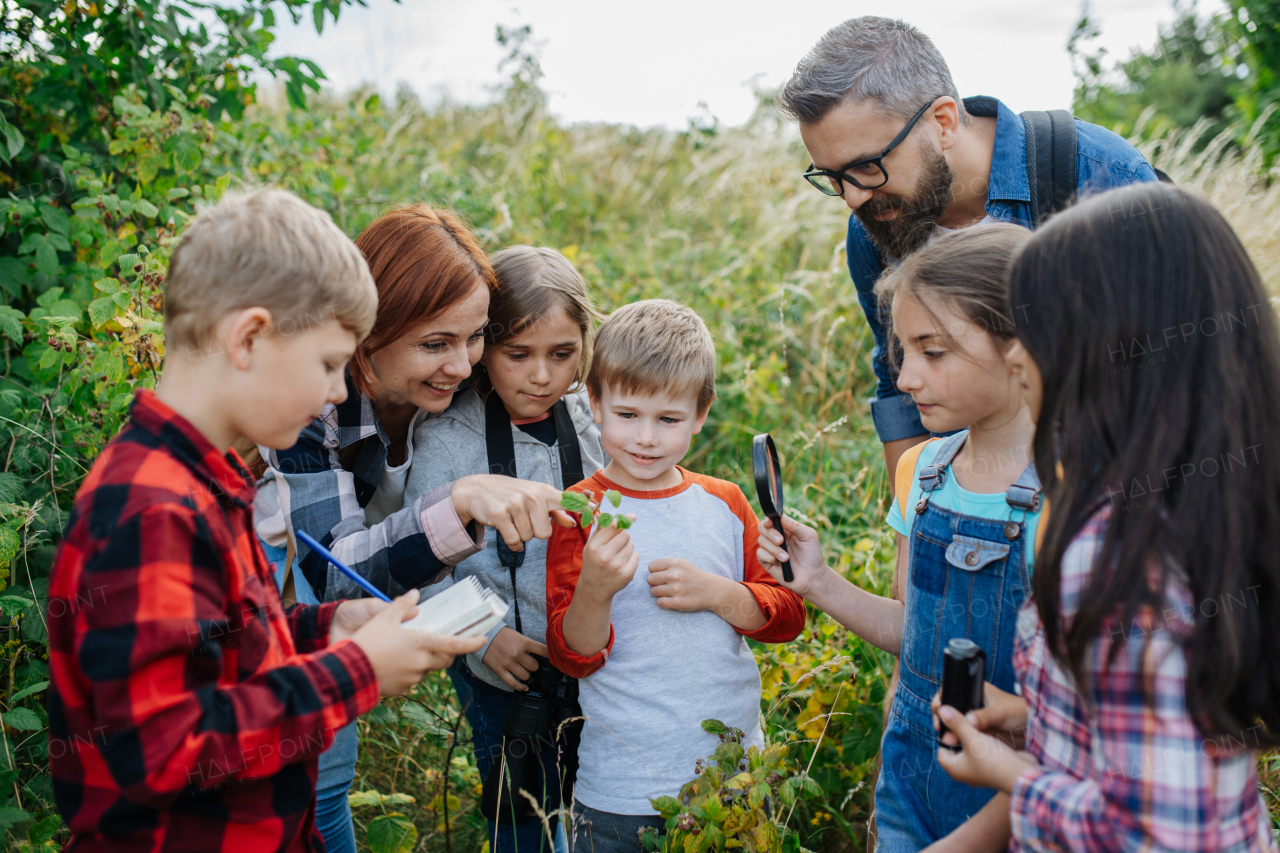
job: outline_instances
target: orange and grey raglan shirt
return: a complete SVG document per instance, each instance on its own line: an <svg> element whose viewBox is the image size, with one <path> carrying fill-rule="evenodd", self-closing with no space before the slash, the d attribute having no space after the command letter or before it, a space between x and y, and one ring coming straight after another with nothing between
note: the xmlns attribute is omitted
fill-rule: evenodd
<svg viewBox="0 0 1280 853"><path fill-rule="evenodd" d="M583 550L594 528L557 528L550 541L547 560L547 643L552 664L579 680L581 708L586 719L580 747L576 798L585 805L614 814L654 814L649 798L677 795L681 786L694 777L696 759L712 754L720 741L700 727L703 720L716 719L745 731L744 745L764 745L760 719L761 682L758 667L745 638L771 643L794 640L805 626L805 610L801 597L779 585L757 561L757 520L745 496L735 484L680 469L683 482L670 489L643 493L622 488L598 473L570 489L575 492L616 490L622 494L621 506L609 512L633 513L637 518L629 531L640 561L631 583L613 597L609 643L604 650L587 658L566 645L562 625L581 571ZM661 558L684 558L701 569L745 584L768 619L760 629L744 634L714 612L683 612L661 609L650 591L648 564Z"/></svg>

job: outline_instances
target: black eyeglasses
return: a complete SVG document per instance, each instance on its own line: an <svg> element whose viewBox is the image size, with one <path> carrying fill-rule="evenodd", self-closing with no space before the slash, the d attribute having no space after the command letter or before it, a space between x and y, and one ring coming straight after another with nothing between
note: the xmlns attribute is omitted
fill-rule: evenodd
<svg viewBox="0 0 1280 853"><path fill-rule="evenodd" d="M916 123L941 95L935 97L928 103L924 105L878 156L856 160L838 170L825 170L815 169L812 163L803 174L804 178L818 190L829 196L843 196L844 192L843 181L847 180L858 188L871 190L882 186L888 181L888 174L881 161L907 138Z"/></svg>

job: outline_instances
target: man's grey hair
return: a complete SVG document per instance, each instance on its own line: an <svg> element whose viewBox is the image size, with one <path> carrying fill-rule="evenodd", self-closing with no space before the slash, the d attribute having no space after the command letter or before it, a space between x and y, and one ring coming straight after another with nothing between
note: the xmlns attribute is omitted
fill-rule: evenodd
<svg viewBox="0 0 1280 853"><path fill-rule="evenodd" d="M962 123L968 123L968 118L946 62L933 43L924 33L903 21L874 16L852 18L829 30L799 63L790 79L776 97L776 105L784 115L803 124L817 123L840 103L855 103L870 99L878 103L884 113L907 120L937 96L948 95L956 99Z"/></svg>

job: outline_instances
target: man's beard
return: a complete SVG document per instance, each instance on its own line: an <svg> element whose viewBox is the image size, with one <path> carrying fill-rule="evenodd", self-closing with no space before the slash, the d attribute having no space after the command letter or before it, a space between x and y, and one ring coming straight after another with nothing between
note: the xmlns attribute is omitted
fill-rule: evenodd
<svg viewBox="0 0 1280 853"><path fill-rule="evenodd" d="M934 233L938 220L952 200L954 175L942 153L935 149L923 150L924 169L910 198L891 196L874 196L854 211L887 263L899 261L925 244ZM895 217L886 221L876 220L875 215L892 209L899 211Z"/></svg>

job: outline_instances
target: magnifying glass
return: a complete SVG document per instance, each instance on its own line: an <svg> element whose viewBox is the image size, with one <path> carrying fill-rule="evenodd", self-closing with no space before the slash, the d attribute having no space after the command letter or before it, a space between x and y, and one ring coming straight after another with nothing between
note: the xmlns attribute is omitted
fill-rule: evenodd
<svg viewBox="0 0 1280 853"><path fill-rule="evenodd" d="M768 432L754 436L752 450L753 472L758 499L764 514L771 522L774 528L783 535L785 546L786 538L781 519L784 509L783 489L781 481L781 468L777 451L774 443ZM786 582L792 582L794 578L789 560L781 563L783 578Z"/></svg>

